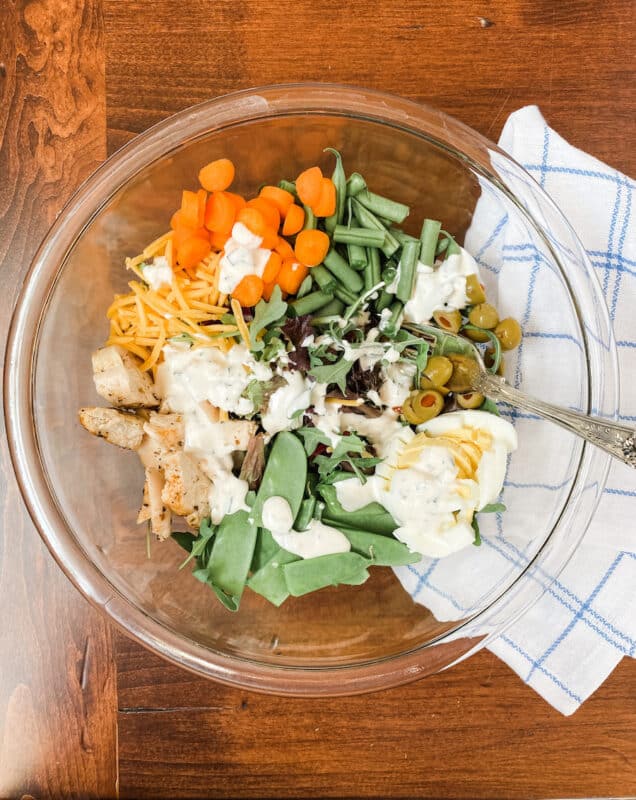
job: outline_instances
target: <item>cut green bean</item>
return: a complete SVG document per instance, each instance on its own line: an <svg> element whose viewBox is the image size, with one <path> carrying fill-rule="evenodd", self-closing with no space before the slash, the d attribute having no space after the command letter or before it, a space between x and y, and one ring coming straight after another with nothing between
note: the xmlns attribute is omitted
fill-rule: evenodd
<svg viewBox="0 0 636 800"><path fill-rule="evenodd" d="M410 212L410 208L406 205L374 193L366 189L356 194L356 198L360 203L377 216L401 224Z"/></svg>
<svg viewBox="0 0 636 800"><path fill-rule="evenodd" d="M264 565L249 578L247 585L251 590L259 594L276 606L280 606L289 596L289 591L286 584L283 568L286 564L299 560L299 557L279 547Z"/></svg>
<svg viewBox="0 0 636 800"><path fill-rule="evenodd" d="M415 282L417 262L420 249L420 243L416 239L411 242L408 242L403 245L399 268L399 275L396 296L404 303L408 302L412 295Z"/></svg>
<svg viewBox="0 0 636 800"><path fill-rule="evenodd" d="M367 265L365 268L365 291L369 291L372 287L377 285L381 280L381 271L380 254L377 248L367 248L366 257L367 255Z"/></svg>
<svg viewBox="0 0 636 800"><path fill-rule="evenodd" d="M300 286L296 294L296 298L299 299L307 295L311 292L312 286L313 285L312 274L309 274L303 281Z"/></svg>
<svg viewBox="0 0 636 800"><path fill-rule="evenodd" d="M284 190L289 192L295 196L297 196L297 192L295 183L284 179L278 182L278 187Z"/></svg>
<svg viewBox="0 0 636 800"><path fill-rule="evenodd" d="M394 254L400 246L397 240L377 218L373 213L365 208L355 197L351 200L353 213L360 225L364 228L374 229L384 233L384 240L380 248L387 258Z"/></svg>
<svg viewBox="0 0 636 800"><path fill-rule="evenodd" d="M211 555L206 567L207 577L206 581L210 584L224 604L231 610L238 610L253 555L256 540L257 528L249 513L245 511L239 511L233 514L225 516L219 525Z"/></svg>
<svg viewBox="0 0 636 800"><path fill-rule="evenodd" d="M301 596L328 586L335 586L340 584L357 585L364 583L368 577L368 568L370 561L357 553L353 552L331 554L297 561L285 565L283 569L285 580L289 593L294 596Z"/></svg>
<svg viewBox="0 0 636 800"><path fill-rule="evenodd" d="M416 563L421 560L421 554L411 552L406 545L391 536L371 533L360 530L347 528L346 526L338 526L339 530L349 539L353 551L372 560L374 565L381 566L398 566Z"/></svg>
<svg viewBox="0 0 636 800"><path fill-rule="evenodd" d="M325 228L328 233L332 233L337 224L342 224L344 216L346 196L346 177L343 166L341 155L338 150L327 146L324 151L333 153L336 158L336 164L331 178L336 190L336 209L334 214L325 219Z"/></svg>
<svg viewBox="0 0 636 800"><path fill-rule="evenodd" d="M388 266L381 272L381 278L387 286L393 283L398 273L397 267L393 266Z"/></svg>
<svg viewBox="0 0 636 800"><path fill-rule="evenodd" d="M384 230L361 227L351 228L343 225L339 225L334 229L333 236L334 241L339 243L356 244L363 246L377 247L382 248L385 242L386 234Z"/></svg>
<svg viewBox="0 0 636 800"><path fill-rule="evenodd" d="M316 229L317 225L317 220L312 209L307 205L303 204L303 208L305 213L305 219L302 230Z"/></svg>
<svg viewBox="0 0 636 800"><path fill-rule="evenodd" d="M304 498L301 504L300 509L294 523L295 530L300 531L305 531L313 518L316 502L315 497Z"/></svg>
<svg viewBox="0 0 636 800"><path fill-rule="evenodd" d="M305 488L307 469L307 459L303 445L299 438L292 433L284 430L276 435L268 457L262 480L253 506L250 512L250 517L254 519L257 525L262 525L262 509L264 504L270 497L279 496L285 499L289 504L293 517L297 516L303 496Z"/></svg>
<svg viewBox="0 0 636 800"><path fill-rule="evenodd" d="M333 247L327 254L324 259L323 264L337 279L347 290L355 293L360 291L363 286L363 281L356 271L352 269L346 261ZM336 231L337 229L342 226L337 226Z"/></svg>
<svg viewBox="0 0 636 800"><path fill-rule="evenodd" d="M334 293L337 299L339 300L347 306L349 306L356 302L356 296L351 292L346 289L341 285L338 285L335 290Z"/></svg>
<svg viewBox="0 0 636 800"><path fill-rule="evenodd" d="M441 228L441 222L430 219L425 219L422 226L420 237L420 260L422 264L431 267L433 266L436 254L439 235Z"/></svg>
<svg viewBox="0 0 636 800"><path fill-rule="evenodd" d="M323 265L319 265L312 268L310 273L322 292L332 293L338 283L335 278Z"/></svg>
<svg viewBox="0 0 636 800"><path fill-rule="evenodd" d="M380 328L383 334L389 337L395 336L395 335L399 329L401 318L403 313L404 305L400 300L394 300L390 307L391 315L385 323Z"/></svg>
<svg viewBox="0 0 636 800"><path fill-rule="evenodd" d="M417 241L415 237L411 236L400 229L395 227L390 227L389 231L398 241L402 245L410 241Z"/></svg>
<svg viewBox="0 0 636 800"><path fill-rule="evenodd" d="M346 183L346 191L348 197L352 197L367 188L366 182L364 179L359 173L356 172L351 174Z"/></svg>
<svg viewBox="0 0 636 800"><path fill-rule="evenodd" d="M301 298L293 301L290 305L297 317L307 314L311 314L317 311L330 302L332 298L331 294L325 293L320 290L309 293Z"/></svg>
<svg viewBox="0 0 636 800"><path fill-rule="evenodd" d="M351 267L357 271L362 271L365 267L367 262L366 249L360 245L352 244L347 244L348 260Z"/></svg>
<svg viewBox="0 0 636 800"><path fill-rule="evenodd" d="M377 312L381 312L390 306L394 299L395 295L391 293L386 290L383 290L375 304L376 310Z"/></svg>
<svg viewBox="0 0 636 800"><path fill-rule="evenodd" d="M461 253L461 249L455 240L454 237L450 237L447 252L448 256Z"/></svg>
<svg viewBox="0 0 636 800"><path fill-rule="evenodd" d="M317 322L318 320L328 316L332 317L336 317L340 315L344 309L344 303L336 298L333 298L328 304L320 309L320 316L312 318L312 322Z"/></svg>

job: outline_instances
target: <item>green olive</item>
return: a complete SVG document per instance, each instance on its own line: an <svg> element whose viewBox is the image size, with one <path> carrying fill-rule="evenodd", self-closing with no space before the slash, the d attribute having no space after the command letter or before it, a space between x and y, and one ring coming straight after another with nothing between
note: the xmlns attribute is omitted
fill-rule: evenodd
<svg viewBox="0 0 636 800"><path fill-rule="evenodd" d="M440 386L435 384L429 379L425 375L424 374L420 380L420 388L424 390L436 390L444 396L448 395L450 391L446 386Z"/></svg>
<svg viewBox="0 0 636 800"><path fill-rule="evenodd" d="M481 330L477 330L468 328L464 328L461 333L473 341L480 343L484 343L490 341L488 334Z"/></svg>
<svg viewBox="0 0 636 800"><path fill-rule="evenodd" d="M458 310L446 311L438 311L433 312L433 318L437 325L444 330L456 333L460 330L462 320L460 312Z"/></svg>
<svg viewBox="0 0 636 800"><path fill-rule="evenodd" d="M466 277L466 295L470 305L483 304L486 300L485 291L480 283L476 274L471 274Z"/></svg>
<svg viewBox="0 0 636 800"><path fill-rule="evenodd" d="M472 391L477 376L479 371L479 367L474 359L464 355L458 354L449 354L448 358L453 363L453 372L447 384L448 388L454 392L464 393Z"/></svg>
<svg viewBox="0 0 636 800"><path fill-rule="evenodd" d="M484 363L489 369L493 366L494 362L494 348L487 348L484 353ZM503 355L500 359L500 363L496 374L503 375L504 371L504 360Z"/></svg>
<svg viewBox="0 0 636 800"><path fill-rule="evenodd" d="M445 385L451 376L453 371L453 366L450 360L443 356L434 356L428 359L424 372L424 376L436 387L441 387Z"/></svg>
<svg viewBox="0 0 636 800"><path fill-rule="evenodd" d="M522 334L520 323L515 319L510 317L502 320L497 324L494 331L500 342L503 350L511 350L519 346Z"/></svg>
<svg viewBox="0 0 636 800"><path fill-rule="evenodd" d="M457 394L457 402L460 407L466 409L478 409L483 403L485 398L484 395L478 392L468 392L470 393Z"/></svg>
<svg viewBox="0 0 636 800"><path fill-rule="evenodd" d="M473 307L470 311L468 317L470 323L478 327L491 330L495 328L500 320L496 308L488 303L483 302Z"/></svg>
<svg viewBox="0 0 636 800"><path fill-rule="evenodd" d="M410 424L415 425L419 424L419 419L414 410L412 404L412 395L409 395L404 401L401 408L401 413L404 419Z"/></svg>
<svg viewBox="0 0 636 800"><path fill-rule="evenodd" d="M444 405L444 401L441 393L435 390L422 390L414 392L410 396L410 406L417 420L418 424L429 420L439 415Z"/></svg>

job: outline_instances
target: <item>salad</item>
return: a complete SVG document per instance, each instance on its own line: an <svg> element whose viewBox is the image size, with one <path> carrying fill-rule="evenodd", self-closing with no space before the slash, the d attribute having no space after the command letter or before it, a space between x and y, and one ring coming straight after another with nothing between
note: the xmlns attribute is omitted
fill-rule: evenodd
<svg viewBox="0 0 636 800"><path fill-rule="evenodd" d="M138 454L146 474L138 520L159 540L173 540L185 550L195 578L208 585L227 608L237 610L246 587L275 604L331 585L364 583L371 567L393 567L446 556L480 542L477 514L505 510L500 501L508 454L517 447L515 428L499 416L496 405L476 392L451 391L467 352L447 335L457 333L481 347L488 368L502 372L502 351L518 346L522 331L514 318L502 319L487 300L476 262L435 219L406 222L409 231L417 224L417 238L402 227L409 216L408 206L373 192L361 174L346 175L339 151L326 148L336 163L330 178L313 165L292 180L263 186L251 200L229 190L236 170L229 159L218 159L200 169L198 191L185 190L167 232L125 265L133 274L128 293L116 295L108 310L109 338L92 356L95 388L111 407L81 408L80 421L89 432Z"/></svg>

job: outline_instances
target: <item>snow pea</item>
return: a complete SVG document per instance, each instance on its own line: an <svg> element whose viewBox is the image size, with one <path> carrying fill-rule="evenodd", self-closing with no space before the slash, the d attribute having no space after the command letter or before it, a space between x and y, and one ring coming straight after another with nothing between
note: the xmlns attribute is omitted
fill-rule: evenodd
<svg viewBox="0 0 636 800"><path fill-rule="evenodd" d="M247 582L248 587L253 591L261 595L274 605L279 606L289 597L289 591L286 584L283 569L286 564L299 560L299 557L279 547L266 564L252 575Z"/></svg>
<svg viewBox="0 0 636 800"><path fill-rule="evenodd" d="M286 564L283 568L284 577L289 593L294 596L300 596L328 586L335 586L339 584L358 585L364 583L368 577L368 566L372 562L355 552L345 552L296 561Z"/></svg>
<svg viewBox="0 0 636 800"><path fill-rule="evenodd" d="M346 512L338 501L335 487L328 485L320 487L320 491L326 506L322 516L323 521L336 527L343 525L352 529L360 530L382 535L390 535L398 526L389 513L379 503L373 502L355 512Z"/></svg>
<svg viewBox="0 0 636 800"><path fill-rule="evenodd" d="M259 528L258 530L254 552L250 570L254 573L261 569L280 548L272 536L270 531L264 528Z"/></svg>
<svg viewBox="0 0 636 800"><path fill-rule="evenodd" d="M262 480L253 506L250 515L258 526L262 524L262 510L264 502L271 497L278 496L283 498L289 503L294 519L298 513L304 494L307 470L307 459L303 445L298 437L292 433L284 431L276 435L268 457Z"/></svg>
<svg viewBox="0 0 636 800"><path fill-rule="evenodd" d="M206 582L211 586L221 601L231 610L238 610L239 605L253 556L256 539L257 528L248 511L239 511L224 518L218 528L213 548L205 570L207 574Z"/></svg>
<svg viewBox="0 0 636 800"><path fill-rule="evenodd" d="M367 558L372 559L373 564L379 566L398 566L416 563L421 560L421 554L410 552L406 545L390 536L375 534L360 530L352 529L340 524L339 529L349 539L353 551Z"/></svg>

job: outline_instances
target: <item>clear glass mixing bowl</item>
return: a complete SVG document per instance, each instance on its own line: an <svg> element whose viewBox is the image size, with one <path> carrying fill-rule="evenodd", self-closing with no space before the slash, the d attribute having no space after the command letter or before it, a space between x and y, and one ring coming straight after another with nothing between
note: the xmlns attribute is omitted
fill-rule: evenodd
<svg viewBox="0 0 636 800"><path fill-rule="evenodd" d="M440 620L408 596L390 569L375 569L367 585L330 589L274 607L247 591L238 615L226 611L187 571L176 571L183 554L174 543L154 544L148 560L144 530L134 523L144 477L136 457L86 434L77 421L77 407L98 402L92 383L90 354L107 336L104 313L114 293L125 290L128 278L122 262L164 231L184 187L195 187L198 167L218 156L228 156L238 165L238 191L252 193L259 184L295 174L318 159L327 145L341 149L348 169L362 172L375 190L411 205L413 220L428 216L444 220L444 227L462 236L472 222L477 202L487 197L491 209L520 227L538 252L532 281L548 281L552 303L527 312L524 366L512 375L523 389L566 405L614 416L617 403L615 350L603 300L583 250L564 217L530 176L493 144L460 123L433 109L378 92L327 85L290 85L243 91L188 109L147 131L106 161L65 207L34 259L15 314L6 366L5 411L16 473L35 524L63 570L84 595L138 641L181 666L228 683L276 693L330 695L361 692L395 685L444 668L484 645L541 595L565 564L584 533L604 485L609 458L556 429L538 450L522 416L516 420L520 446L510 461L557 488L543 507L528 507L522 490L507 496L506 526L514 532L532 526L521 556L508 559L506 569L480 577L461 620ZM581 344L554 363L533 333L549 330L555 307L559 309L561 330ZM493 266L488 280L513 286L522 276L520 261L508 258ZM457 562L469 586L480 569L480 552L471 548L470 557ZM514 306L523 290L499 299Z"/></svg>

